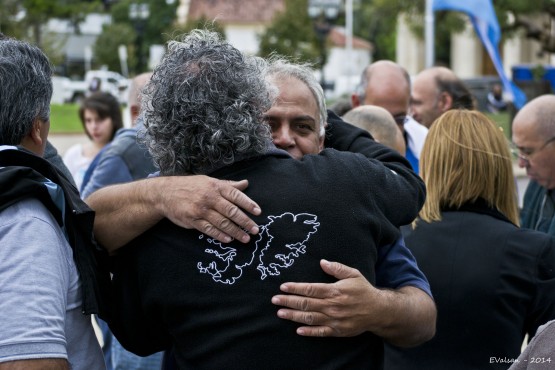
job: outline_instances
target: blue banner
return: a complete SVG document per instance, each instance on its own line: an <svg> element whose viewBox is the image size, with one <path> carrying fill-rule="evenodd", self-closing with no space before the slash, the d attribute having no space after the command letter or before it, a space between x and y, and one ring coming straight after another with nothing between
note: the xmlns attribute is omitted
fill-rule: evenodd
<svg viewBox="0 0 555 370"><path fill-rule="evenodd" d="M441 10L452 10L466 13L469 17L477 34L488 52L502 82L505 91L511 98L516 108L519 109L526 103L526 95L506 76L500 56L498 46L501 37L501 33L500 29L493 5L491 0L433 0L432 7L434 11Z"/></svg>

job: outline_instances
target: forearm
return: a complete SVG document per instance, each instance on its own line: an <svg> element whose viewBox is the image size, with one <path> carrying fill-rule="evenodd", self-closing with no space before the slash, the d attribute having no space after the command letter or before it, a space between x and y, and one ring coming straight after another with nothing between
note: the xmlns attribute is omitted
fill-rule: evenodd
<svg viewBox="0 0 555 370"><path fill-rule="evenodd" d="M390 344L402 347L410 347L418 345L429 340L434 336L436 328L436 317L437 313L434 301L430 296L418 288L408 286L393 290L380 290L381 299L375 301L380 302L381 309L377 311L372 311L372 316L381 315L383 319L378 321L374 318L369 318L370 325L367 330L381 337Z"/></svg>
<svg viewBox="0 0 555 370"><path fill-rule="evenodd" d="M105 158L103 157L93 171L88 182L85 187L81 192L82 198L86 198L96 191L107 186L132 182L134 179L130 172L129 168L120 156L112 156Z"/></svg>
<svg viewBox="0 0 555 370"><path fill-rule="evenodd" d="M90 195L85 201L95 212L94 233L98 242L111 253L154 225L164 217L162 212L158 208L159 203L158 198L159 192L152 189L163 189L164 178L153 178L129 183L110 186L99 190Z"/></svg>
<svg viewBox="0 0 555 370"><path fill-rule="evenodd" d="M34 359L30 360L24 360L12 361L0 363L0 370L70 370L69 364L66 359Z"/></svg>
<svg viewBox="0 0 555 370"><path fill-rule="evenodd" d="M94 228L96 238L109 252L113 252L154 225L164 217L181 227L195 229L221 242L228 243L234 239L244 243L250 242L250 234L257 234L259 230L257 225L244 211L258 216L261 212L260 207L242 192L248 185L248 181L224 181L200 175L194 176L175 176L151 178L130 183L111 186L99 190L85 200L96 213Z"/></svg>

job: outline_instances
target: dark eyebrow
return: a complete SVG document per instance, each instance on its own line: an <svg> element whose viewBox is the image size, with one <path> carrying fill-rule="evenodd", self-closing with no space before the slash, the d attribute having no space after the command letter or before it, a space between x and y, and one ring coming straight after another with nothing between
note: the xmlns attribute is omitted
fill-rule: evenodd
<svg viewBox="0 0 555 370"><path fill-rule="evenodd" d="M316 123L316 120L312 117L309 115L302 115L294 117L292 121L311 121L315 123Z"/></svg>

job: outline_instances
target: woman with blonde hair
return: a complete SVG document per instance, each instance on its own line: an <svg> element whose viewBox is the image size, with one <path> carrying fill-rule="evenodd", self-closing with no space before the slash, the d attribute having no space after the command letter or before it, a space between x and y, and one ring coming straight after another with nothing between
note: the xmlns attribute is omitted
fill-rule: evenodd
<svg viewBox="0 0 555 370"><path fill-rule="evenodd" d="M555 241L546 234L519 228L516 188L512 170L512 161L507 140L501 130L489 118L477 111L451 110L439 117L431 127L421 154L421 174L427 186L427 198L417 220L403 231L407 245L415 256L420 268L428 278L436 301L438 316L436 336L424 345L409 350L386 346L385 369L506 369L519 355L525 334L533 335L539 326L555 317Z"/></svg>

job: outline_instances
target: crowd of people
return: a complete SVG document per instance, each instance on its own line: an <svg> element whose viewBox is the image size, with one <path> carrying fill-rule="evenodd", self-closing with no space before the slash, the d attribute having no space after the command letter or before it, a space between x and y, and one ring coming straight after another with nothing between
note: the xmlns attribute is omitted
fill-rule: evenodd
<svg viewBox="0 0 555 370"><path fill-rule="evenodd" d="M382 59L366 67L346 109L335 112L326 108L325 94L309 66L274 57L266 59L243 54L211 30L195 30L168 44L168 51L153 72L135 77L129 97L132 127L123 129L119 104L106 93L92 93L80 107L80 118L91 142L67 152L63 161L48 139L52 89L50 61L38 47L4 36L0 36L0 251L0 369L302 369L547 369L555 365L552 322L555 318L555 119L555 94L533 99L514 116L511 141L488 117L477 111L474 99L462 81L447 67L432 67L411 78L402 65ZM522 210L518 209L513 164L515 160L530 176ZM92 327L95 320L102 330L102 349Z"/></svg>

